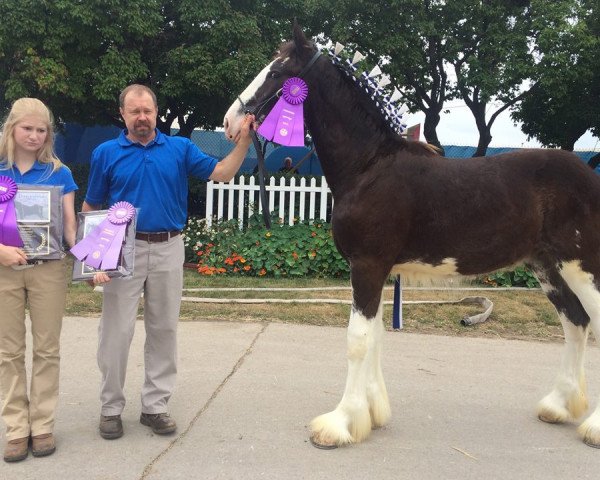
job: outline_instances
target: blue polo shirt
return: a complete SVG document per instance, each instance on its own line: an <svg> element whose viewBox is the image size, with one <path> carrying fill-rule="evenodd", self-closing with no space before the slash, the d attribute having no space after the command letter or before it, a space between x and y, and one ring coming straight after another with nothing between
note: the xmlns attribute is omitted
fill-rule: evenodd
<svg viewBox="0 0 600 480"><path fill-rule="evenodd" d="M54 164L40 163L37 159L30 169L22 175L17 167L7 168L5 163L0 163L0 175L11 177L17 184L43 185L56 186L63 186L63 194L69 193L78 189L78 187L75 183L71 171L67 166L63 165L53 172Z"/></svg>
<svg viewBox="0 0 600 480"><path fill-rule="evenodd" d="M116 139L108 141L100 145L93 151L86 200L87 204L108 207L119 201L126 201L139 209L136 230L143 232L158 232L183 229L187 218L188 174L207 180L212 173L217 163L216 159L207 155L187 138L166 136L156 129L156 137L146 146L131 142L126 136L128 130L124 130Z"/></svg>

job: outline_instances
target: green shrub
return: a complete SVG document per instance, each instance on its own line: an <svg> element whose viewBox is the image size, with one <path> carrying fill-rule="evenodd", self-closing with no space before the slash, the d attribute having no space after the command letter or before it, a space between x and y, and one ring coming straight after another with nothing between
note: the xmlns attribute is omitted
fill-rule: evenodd
<svg viewBox="0 0 600 480"><path fill-rule="evenodd" d="M247 227L241 231L236 221L221 222L211 229L207 229L204 219L190 218L184 232L184 242L186 250L186 261L198 264L199 273L207 275L217 275L221 274L282 277L307 276L348 278L349 272L348 264L341 256L334 245L330 224L317 220L297 223L292 226L279 222L279 218L273 217L271 230L267 230L262 223L262 217L255 215L250 218Z"/></svg>
<svg viewBox="0 0 600 480"><path fill-rule="evenodd" d="M524 266L520 266L511 271L504 271L496 272L485 277L483 282L493 286L506 287L517 287L536 288L540 286L538 281L534 274Z"/></svg>

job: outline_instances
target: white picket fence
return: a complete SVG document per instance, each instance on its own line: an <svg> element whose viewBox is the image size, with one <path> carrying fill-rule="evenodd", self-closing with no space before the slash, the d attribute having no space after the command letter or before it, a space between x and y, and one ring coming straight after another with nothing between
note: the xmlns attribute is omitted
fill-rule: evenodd
<svg viewBox="0 0 600 480"><path fill-rule="evenodd" d="M279 178L279 182L271 176L266 187L268 199L268 206L271 213L276 211L281 221L293 225L296 220L302 221L314 219L329 220L333 203L331 192L324 177L319 181L312 177L308 183L306 178L297 178L293 176ZM227 183L216 183L212 180L207 183L205 224L210 227L214 221L237 219L241 229L247 218L262 212L262 203L260 202L259 185L254 176L247 177L239 176L237 184L234 179Z"/></svg>

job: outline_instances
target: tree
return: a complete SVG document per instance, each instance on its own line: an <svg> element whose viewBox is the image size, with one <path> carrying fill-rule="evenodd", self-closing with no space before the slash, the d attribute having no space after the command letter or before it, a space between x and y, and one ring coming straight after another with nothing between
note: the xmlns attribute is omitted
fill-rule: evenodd
<svg viewBox="0 0 600 480"><path fill-rule="evenodd" d="M498 115L522 99L521 85L528 76L533 60L528 47L530 32L529 0L469 0L459 1L421 0L391 0L386 6L386 12L383 16L377 3L346 0L329 1L331 25L326 34L341 42L345 41L365 52L376 62L382 58L386 64L382 67L401 87L406 101L412 111L420 110L425 113L424 135L429 143L440 146L436 131L446 100L462 97L474 115L480 138L477 154L484 154L491 140L491 128ZM486 110L492 100L501 101L503 105L486 120ZM453 69L456 75L456 80L450 75Z"/></svg>
<svg viewBox="0 0 600 480"><path fill-rule="evenodd" d="M386 12L382 15L380 6L375 2L362 2L347 0L324 1L330 10L320 12L320 17L329 19L323 25L323 33L326 37L357 49L368 56L366 61L372 65L383 60L382 70L389 75L399 87L406 103L412 111L422 110L425 114L424 134L428 143L441 147L436 130L444 103L454 95L448 78L446 59L453 56L452 45L447 36L448 24L456 22L454 2L441 2L433 0L392 0L386 4Z"/></svg>
<svg viewBox="0 0 600 480"><path fill-rule="evenodd" d="M73 0L4 0L0 5L0 15L3 19L0 29L0 100L4 111L17 98L28 95L38 97L46 102L61 120L73 120L85 123L108 123L116 117L115 104L116 93L130 81L144 77L149 72L141 59L138 46L146 40L148 31L152 31L159 25L158 2L151 0L146 2L111 0L104 2L93 0L84 3Z"/></svg>
<svg viewBox="0 0 600 480"><path fill-rule="evenodd" d="M118 113L117 96L125 86L133 82L149 85L157 94L160 115L158 127L168 133L176 119L180 123L180 134L189 136L195 127L212 128L221 124L223 113L239 92L265 63L280 40L281 34L264 13L264 3L259 1L191 0L61 0L4 0L0 4L0 84L0 105L5 111L13 100L25 95L36 96L44 100L61 120L90 124L114 124L122 126Z"/></svg>
<svg viewBox="0 0 600 480"><path fill-rule="evenodd" d="M576 141L590 128L595 135L600 136L600 8L598 3L593 1L561 0L552 3L552 9L544 16L536 19L535 53L538 60L534 74L537 83L512 116L516 120L523 122L523 131L532 137L536 138L544 145L572 150Z"/></svg>
<svg viewBox="0 0 600 480"><path fill-rule="evenodd" d="M485 155L488 146L492 139L491 128L498 115L520 101L528 93L522 90L522 85L529 78L534 61L529 48L529 41L531 33L531 7L528 1L490 0L466 0L459 3L463 9L460 21L449 26L450 30L449 34L455 43L456 57L447 60L453 65L456 76L456 90L473 114L479 134L479 140L474 156ZM488 117L487 110L493 99L502 105Z"/></svg>

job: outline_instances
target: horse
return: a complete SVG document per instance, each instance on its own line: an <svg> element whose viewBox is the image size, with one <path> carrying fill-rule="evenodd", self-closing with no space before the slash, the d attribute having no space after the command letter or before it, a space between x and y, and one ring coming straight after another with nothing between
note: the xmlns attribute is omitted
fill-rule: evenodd
<svg viewBox="0 0 600 480"><path fill-rule="evenodd" d="M372 429L388 424L392 414L380 362L383 331L382 290L389 276L447 279L457 276L474 276L525 263L536 275L544 292L556 309L564 330L565 348L553 389L537 404L537 417L544 422L561 423L581 417L588 409L584 371L584 355L590 328L600 340L600 177L573 153L550 149L529 149L491 156L466 159L444 158L425 142L409 141L392 128L369 94L303 34L301 27L294 23L292 40L283 44L273 58L231 105L224 118L225 135L234 140L246 112L254 113L259 124L277 100L284 82L291 77L302 77L309 90L303 105L306 126L310 130L325 176L333 195L332 230L336 247L351 266L352 303L347 332L347 378L342 398L334 410L312 419L310 439L315 447L330 448L361 442L369 436ZM577 429L585 443L600 449L600 404Z"/></svg>

